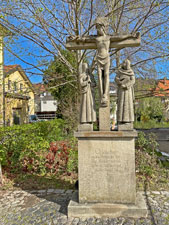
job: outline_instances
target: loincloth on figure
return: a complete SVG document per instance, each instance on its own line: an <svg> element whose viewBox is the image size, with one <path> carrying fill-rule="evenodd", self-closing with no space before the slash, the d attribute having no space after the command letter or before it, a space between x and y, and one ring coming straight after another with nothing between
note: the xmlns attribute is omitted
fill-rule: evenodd
<svg viewBox="0 0 169 225"><path fill-rule="evenodd" d="M97 56L97 65L102 69L106 68L105 67L105 66L109 66L110 64L110 59L109 55L105 56L106 57L102 57L98 55Z"/></svg>

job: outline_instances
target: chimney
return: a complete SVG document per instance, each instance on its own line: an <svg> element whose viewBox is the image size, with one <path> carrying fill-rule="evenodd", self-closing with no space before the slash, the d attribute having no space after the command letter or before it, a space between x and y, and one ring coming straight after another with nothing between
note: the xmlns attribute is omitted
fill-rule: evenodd
<svg viewBox="0 0 169 225"><path fill-rule="evenodd" d="M164 85L168 85L166 83L167 78L165 76L164 78Z"/></svg>

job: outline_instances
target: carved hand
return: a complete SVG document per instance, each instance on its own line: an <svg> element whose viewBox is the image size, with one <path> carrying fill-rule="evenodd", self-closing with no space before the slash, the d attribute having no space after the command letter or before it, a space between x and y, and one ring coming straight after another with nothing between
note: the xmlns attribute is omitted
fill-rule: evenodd
<svg viewBox="0 0 169 225"><path fill-rule="evenodd" d="M128 88L126 85L122 84L121 86L122 88L127 90Z"/></svg>

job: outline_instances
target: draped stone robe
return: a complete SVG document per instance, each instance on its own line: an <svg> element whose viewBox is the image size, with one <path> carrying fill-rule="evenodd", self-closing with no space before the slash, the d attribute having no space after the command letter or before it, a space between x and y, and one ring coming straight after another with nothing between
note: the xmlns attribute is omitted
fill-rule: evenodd
<svg viewBox="0 0 169 225"><path fill-rule="evenodd" d="M118 90L117 95L118 98L117 103L117 121L121 123L126 123L133 122L134 120L134 108L133 104L134 98L134 90L133 86L135 82L135 78L134 73L132 69L125 70L121 68L119 68L117 72L117 74L115 80L118 86Z"/></svg>
<svg viewBox="0 0 169 225"><path fill-rule="evenodd" d="M88 73L83 72L80 76L81 92L81 99L80 116L80 123L91 123L96 121L96 114L94 98L93 87L95 84L91 81L90 76Z"/></svg>

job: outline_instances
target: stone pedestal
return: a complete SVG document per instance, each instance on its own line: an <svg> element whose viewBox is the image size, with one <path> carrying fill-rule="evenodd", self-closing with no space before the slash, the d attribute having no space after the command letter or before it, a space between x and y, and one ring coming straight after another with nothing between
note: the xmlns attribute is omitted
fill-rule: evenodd
<svg viewBox="0 0 169 225"><path fill-rule="evenodd" d="M68 207L68 217L74 217L87 218L94 217L98 218L107 217L114 218L119 217L123 217L138 218L147 217L148 213L145 197L142 192L137 193L136 200L136 204L123 204L103 203L91 203L85 204L87 203L79 203L78 200L78 194L79 193L75 192L71 201Z"/></svg>
<svg viewBox="0 0 169 225"><path fill-rule="evenodd" d="M99 110L99 131L110 131L110 106L109 103L107 107L100 107Z"/></svg>
<svg viewBox="0 0 169 225"><path fill-rule="evenodd" d="M82 203L106 202L113 203L135 203L136 193L135 170L135 147L134 142L137 132L126 132L112 131L106 132L97 131L93 132L79 132L74 134L78 139L78 165L79 187L79 202Z"/></svg>
<svg viewBox="0 0 169 225"><path fill-rule="evenodd" d="M79 124L78 127L78 131L93 131L93 124L91 123L85 123L83 124Z"/></svg>
<svg viewBox="0 0 169 225"><path fill-rule="evenodd" d="M79 182L78 203L75 199L71 201L68 210L68 216L83 216L83 214L86 210L85 218L87 216L95 216L99 217L98 215L102 216L104 210L104 215L108 215L112 213L112 218L116 215L122 216L126 215L131 216L133 210L135 210L139 208L136 198L135 162L135 138L137 135L137 131L95 131L91 132L76 132L74 136L78 138L78 178ZM75 212L79 205L79 208L77 214ZM145 216L145 210L142 215ZM131 209L128 212L128 207Z"/></svg>
<svg viewBox="0 0 169 225"><path fill-rule="evenodd" d="M132 131L133 129L133 122L129 122L131 123L122 123L120 124L119 122L118 126L118 130L121 131Z"/></svg>

